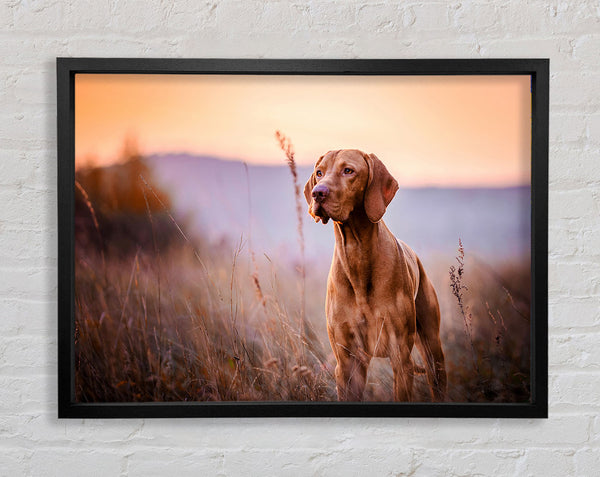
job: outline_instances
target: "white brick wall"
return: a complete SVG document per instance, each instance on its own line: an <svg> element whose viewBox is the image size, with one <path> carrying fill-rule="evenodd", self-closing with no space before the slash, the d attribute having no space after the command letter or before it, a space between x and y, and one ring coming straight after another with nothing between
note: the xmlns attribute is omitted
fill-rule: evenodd
<svg viewBox="0 0 600 477"><path fill-rule="evenodd" d="M148 1L4 0L0 5L0 293L0 475L33 475L353 475L600 475L600 460L600 266L600 6L598 1L486 0L458 2L418 0L402 3L376 0ZM367 58L490 57L551 57L549 322L550 326L550 418L544 421L401 419L279 419L60 421L56 420L56 177L55 56Z"/></svg>

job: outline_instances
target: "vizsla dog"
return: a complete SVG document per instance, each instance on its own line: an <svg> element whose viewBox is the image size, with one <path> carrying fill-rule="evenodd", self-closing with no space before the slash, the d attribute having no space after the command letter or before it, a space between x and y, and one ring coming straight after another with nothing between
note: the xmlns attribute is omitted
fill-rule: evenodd
<svg viewBox="0 0 600 477"><path fill-rule="evenodd" d="M446 390L446 375L443 352L439 335L440 313L435 290L415 252L404 243L396 239L381 219L399 187L396 181L377 157L357 150L329 151L318 160L304 190L310 213L316 222L334 220L335 248L327 284L326 311L328 335L337 363L335 372L338 400L362 401L370 360L374 357L390 357L394 376L394 400L399 401L412 401L413 376L417 370L410 355L415 343L425 362L425 370L434 400L443 402Z"/></svg>

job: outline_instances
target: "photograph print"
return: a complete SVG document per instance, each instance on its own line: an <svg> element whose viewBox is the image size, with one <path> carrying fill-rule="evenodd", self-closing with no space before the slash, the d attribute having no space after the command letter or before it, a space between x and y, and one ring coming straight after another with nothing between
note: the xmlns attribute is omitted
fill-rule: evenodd
<svg viewBox="0 0 600 477"><path fill-rule="evenodd" d="M74 262L73 389L75 403L255 402L528 403L532 401L531 273L532 75L364 75L138 74L76 73L74 80Z"/></svg>

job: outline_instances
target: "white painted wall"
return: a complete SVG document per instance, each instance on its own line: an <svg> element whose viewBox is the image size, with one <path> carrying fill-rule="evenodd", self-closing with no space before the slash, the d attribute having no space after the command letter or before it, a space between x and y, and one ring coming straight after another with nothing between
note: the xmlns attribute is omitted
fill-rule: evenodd
<svg viewBox="0 0 600 477"><path fill-rule="evenodd" d="M110 1L4 0L0 5L0 356L0 475L145 475L462 475L599 475L600 471L600 274L600 6L599 1L429 1L391 2L362 0L268 1ZM57 241L56 182L56 109L55 56L324 58L551 57L549 322L550 326L550 416L549 420L326 419L115 420L57 421L56 348Z"/></svg>

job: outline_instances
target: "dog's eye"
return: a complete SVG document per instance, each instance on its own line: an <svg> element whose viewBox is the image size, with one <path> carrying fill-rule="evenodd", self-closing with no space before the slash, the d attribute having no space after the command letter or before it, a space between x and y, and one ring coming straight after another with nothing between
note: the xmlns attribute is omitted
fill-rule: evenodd
<svg viewBox="0 0 600 477"><path fill-rule="evenodd" d="M345 168L343 172L344 172L345 175L349 175L353 173L354 172L353 170L349 168Z"/></svg>
<svg viewBox="0 0 600 477"><path fill-rule="evenodd" d="M318 177L322 177L323 173L322 175L322 171L318 170L317 170L315 174Z"/></svg>

